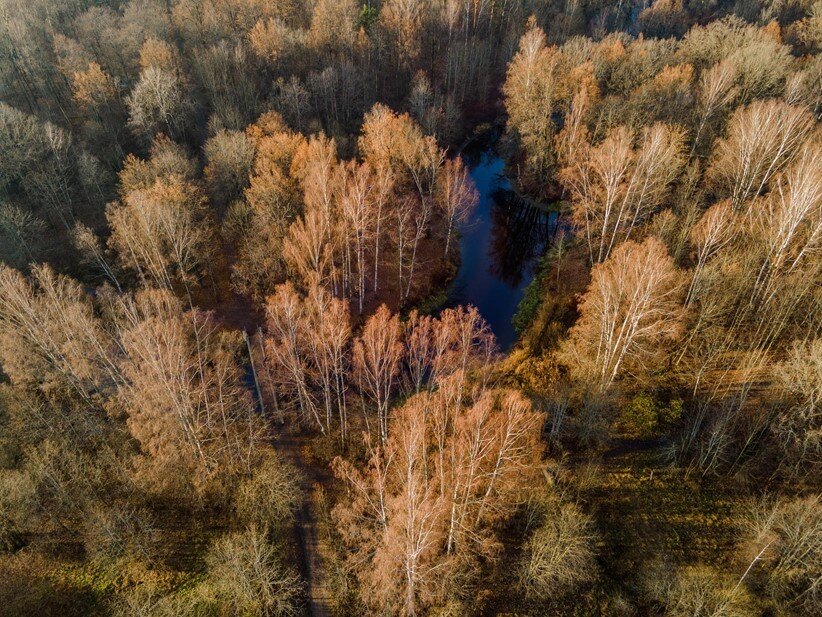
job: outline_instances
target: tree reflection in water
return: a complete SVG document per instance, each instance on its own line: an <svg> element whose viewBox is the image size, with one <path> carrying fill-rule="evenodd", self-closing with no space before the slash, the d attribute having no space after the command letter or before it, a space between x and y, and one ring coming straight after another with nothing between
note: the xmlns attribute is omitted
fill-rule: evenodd
<svg viewBox="0 0 822 617"><path fill-rule="evenodd" d="M545 253L554 234L557 223L557 214L534 206L516 194L504 174L505 162L492 151L488 149L475 156L466 158L479 195L478 207L471 221L461 229L461 266L448 294L448 305L469 304L476 306L492 328L502 349L508 350L516 338L511 320L528 284L533 278L541 256Z"/></svg>
<svg viewBox="0 0 822 617"><path fill-rule="evenodd" d="M491 236L488 250L489 272L512 287L517 289L526 278L528 283L536 273L540 258L547 250L556 228L557 213L545 211L533 206L514 191L498 188L491 195L493 202L490 209L491 223Z"/></svg>

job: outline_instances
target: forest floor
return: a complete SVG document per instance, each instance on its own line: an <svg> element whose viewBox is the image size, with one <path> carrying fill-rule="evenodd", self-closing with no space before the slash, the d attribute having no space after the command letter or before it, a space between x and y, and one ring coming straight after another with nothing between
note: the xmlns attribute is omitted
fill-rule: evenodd
<svg viewBox="0 0 822 617"><path fill-rule="evenodd" d="M600 565L607 580L641 607L646 600L647 586L658 572L672 572L674 565L708 564L723 572L734 573L740 565L736 561L740 516L746 505L743 494L731 484L690 476L683 468L669 465L664 456L665 445L655 440L615 440L600 458L579 464L575 470L577 478L583 478L580 494L585 510L593 516L601 532Z"/></svg>

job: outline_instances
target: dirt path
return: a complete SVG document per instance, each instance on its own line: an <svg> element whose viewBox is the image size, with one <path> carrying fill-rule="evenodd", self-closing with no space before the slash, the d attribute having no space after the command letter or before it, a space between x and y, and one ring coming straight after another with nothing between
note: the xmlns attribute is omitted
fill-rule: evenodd
<svg viewBox="0 0 822 617"><path fill-rule="evenodd" d="M307 583L309 604L307 614L313 617L331 617L330 603L331 595L327 585L327 577L321 550L317 522L319 514L316 510L315 493L316 486L327 480L326 473L307 462L303 453L303 447L309 442L305 437L293 434L286 428L276 427L273 439L274 447L282 457L300 471L299 480L303 496L303 502L297 511L294 532L300 553L300 570Z"/></svg>
<svg viewBox="0 0 822 617"><path fill-rule="evenodd" d="M322 556L317 522L319 515L316 502L317 487L330 483L330 470L318 467L306 458L303 449L311 443L307 436L293 433L288 422L283 426L278 423L279 416L272 410L272 401L266 401L267 408L263 410L260 399L263 394L259 389L256 377L247 384L255 400L273 424L271 436L272 444L279 455L298 470L303 502L297 510L293 534L297 546L300 572L307 585L308 604L306 614L312 617L331 617L331 595L326 584L327 578ZM264 358L260 355L262 348L256 334L257 328L262 322L262 317L249 298L233 293L222 293L223 301L215 307L218 320L226 327L246 331L251 338L247 343L249 353L254 355L252 362L259 371L264 364ZM247 367L251 376L252 365ZM264 378L259 372L257 377Z"/></svg>

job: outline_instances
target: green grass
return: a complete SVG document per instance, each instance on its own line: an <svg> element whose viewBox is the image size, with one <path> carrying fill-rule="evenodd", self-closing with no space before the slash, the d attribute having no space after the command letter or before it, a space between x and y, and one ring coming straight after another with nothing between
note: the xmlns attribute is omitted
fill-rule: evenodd
<svg viewBox="0 0 822 617"><path fill-rule="evenodd" d="M553 261L548 253L541 258L538 270L535 276L525 289L524 295L517 308L512 320L515 330L518 335L526 331L534 321L545 294L545 280L550 273L551 267Z"/></svg>

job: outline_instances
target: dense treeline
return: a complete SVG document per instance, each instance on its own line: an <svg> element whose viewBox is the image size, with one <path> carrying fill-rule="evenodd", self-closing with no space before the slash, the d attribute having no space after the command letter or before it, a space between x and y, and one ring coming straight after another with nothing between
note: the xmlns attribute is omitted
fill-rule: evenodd
<svg viewBox="0 0 822 617"><path fill-rule="evenodd" d="M820 209L822 190L818 87L810 86L815 59L788 60L788 51L766 30L727 20L689 31L681 42L635 40L627 47L618 39L548 48L543 32L536 25L524 35L505 84L509 134L522 141L526 183L543 174L560 185L575 236L563 259L586 261L591 267L590 284L577 279L579 317L563 341L542 337L533 343L543 348L559 343L556 360L569 369L571 378L583 386L586 405L608 394L663 390L686 393L696 407L719 406L716 430L725 434L700 459L711 468L724 460L740 462L727 434L751 395L778 395L782 364L792 346L806 345L819 335ZM529 116L538 108L524 84L542 91L567 93L561 129L551 116L542 116L543 126L535 127ZM778 425L779 408L747 417L740 446L748 447ZM601 81L625 62L636 68L636 58L645 58L652 78L635 87ZM711 35L723 45L735 35L749 45L736 45L700 64L689 47ZM765 48L785 59L772 67L745 68ZM801 447L807 465L817 458L809 442ZM609 113L617 105L624 111L617 122ZM787 455L792 439L777 439ZM665 116L675 109L683 123ZM705 421L703 409L691 434ZM815 428L811 424L801 431L808 438Z"/></svg>
<svg viewBox="0 0 822 617"><path fill-rule="evenodd" d="M736 584L704 564L684 567L672 587L650 585L646 593L671 614L760 614L764 606L747 592L770 594L770 611L811 614L818 610L820 515L818 499L819 425L813 398L821 377L814 349L819 342L822 218L822 154L819 129L819 56L785 45L783 28L775 21L761 28L730 17L688 30L680 40L632 39L616 34L597 42L574 40L559 46L548 46L545 33L535 23L523 36L504 83L508 136L519 145L522 185L533 191L553 190L562 196L572 236L551 249L549 269L534 286L550 297L539 307L529 309L533 323L524 338L530 354L552 368L537 390L551 410L550 437L560 450L572 443L595 444L619 434L647 439L662 437L661 458L689 475L751 483L751 499L762 499L762 484L783 497L768 496L743 526L750 529ZM794 529L792 542L768 525L762 517ZM561 268L574 274L560 283ZM791 510L791 523L779 517ZM546 100L553 113L543 114Z"/></svg>
<svg viewBox="0 0 822 617"><path fill-rule="evenodd" d="M0 0L0 614L200 615L397 614L813 615L822 610L822 505L820 501L822 349L822 5L805 0L594 2L542 0L168 0ZM518 192L559 209L558 231L515 318L521 341L506 356L475 307L438 308L460 261L459 234L479 202L468 165L472 145L495 139ZM641 538L647 528L676 537L673 544ZM708 520L693 534L688 518Z"/></svg>

